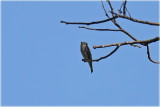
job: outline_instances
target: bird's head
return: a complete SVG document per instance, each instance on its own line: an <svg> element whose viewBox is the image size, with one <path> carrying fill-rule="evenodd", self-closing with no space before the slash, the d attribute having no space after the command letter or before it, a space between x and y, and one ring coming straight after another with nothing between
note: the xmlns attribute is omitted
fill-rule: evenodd
<svg viewBox="0 0 160 107"><path fill-rule="evenodd" d="M81 42L81 45L89 45L85 42Z"/></svg>

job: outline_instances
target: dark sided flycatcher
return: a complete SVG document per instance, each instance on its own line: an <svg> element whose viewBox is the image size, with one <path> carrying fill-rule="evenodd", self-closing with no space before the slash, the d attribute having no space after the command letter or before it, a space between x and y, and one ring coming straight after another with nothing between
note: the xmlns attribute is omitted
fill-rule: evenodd
<svg viewBox="0 0 160 107"><path fill-rule="evenodd" d="M81 49L81 52L85 60L92 60L92 55L89 48L87 43L85 42L81 42L81 47L80 45ZM91 74L93 72L92 61L89 61L88 63L90 67L91 71Z"/></svg>

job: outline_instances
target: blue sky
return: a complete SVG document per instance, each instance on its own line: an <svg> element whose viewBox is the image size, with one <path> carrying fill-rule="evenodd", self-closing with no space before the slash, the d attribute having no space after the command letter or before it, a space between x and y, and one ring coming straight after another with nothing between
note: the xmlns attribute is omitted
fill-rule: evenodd
<svg viewBox="0 0 160 107"><path fill-rule="evenodd" d="M2 105L36 105L40 106L61 105L96 105L134 105L132 106L141 105L158 105L158 65L153 63L148 60L146 52L146 47L141 48L141 49L128 46L121 47L114 55L97 63L98 62L93 63L94 72L91 75L88 64L81 61L82 60L82 56L80 52L80 42L84 41L88 43L92 53L93 59L98 58L107 54L115 48L113 47L93 50L92 45L102 45L127 41L133 41L126 35L119 32L109 32L91 31L83 29L79 29L77 25L67 25L60 23L61 20L77 22L88 22L106 19L105 15L101 6L101 2L41 2L35 2L2 2ZM128 2L128 9L133 17L143 20L158 22L158 1L153 2ZM150 39L158 36L158 27L135 23L122 19L116 20L128 31L138 39L141 40ZM150 44L152 58L158 61L158 43ZM100 25L87 26L94 28L117 28L110 22L99 24ZM120 6L121 2L112 2L116 11Z"/></svg>

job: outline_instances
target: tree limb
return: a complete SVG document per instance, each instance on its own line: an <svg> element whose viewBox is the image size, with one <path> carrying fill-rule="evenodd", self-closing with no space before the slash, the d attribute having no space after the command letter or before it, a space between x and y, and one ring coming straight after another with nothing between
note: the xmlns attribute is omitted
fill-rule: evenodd
<svg viewBox="0 0 160 107"><path fill-rule="evenodd" d="M88 22L73 22L61 21L61 23L63 23L67 25L68 24L75 24L88 25L97 24L107 22L112 20L113 19L118 18L118 16L113 17L108 19L98 21Z"/></svg>
<svg viewBox="0 0 160 107"><path fill-rule="evenodd" d="M118 14L114 12L110 12L121 18L127 19L134 22L145 24L151 25L160 26L160 23L151 22L147 21L140 20L126 16Z"/></svg>
<svg viewBox="0 0 160 107"><path fill-rule="evenodd" d="M119 46L127 45L136 44L140 44L144 45L144 44L148 45L149 44L160 40L160 37L157 37L152 39L147 40L137 41L125 42L119 43L115 43L107 45L93 46L94 49L99 48L103 48L108 47L120 45Z"/></svg>

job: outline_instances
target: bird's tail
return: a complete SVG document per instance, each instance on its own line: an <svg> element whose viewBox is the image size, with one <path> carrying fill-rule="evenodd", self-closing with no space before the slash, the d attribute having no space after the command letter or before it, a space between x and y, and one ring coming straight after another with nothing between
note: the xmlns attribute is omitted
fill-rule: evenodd
<svg viewBox="0 0 160 107"><path fill-rule="evenodd" d="M93 71L92 62L88 62L91 70L91 74Z"/></svg>

